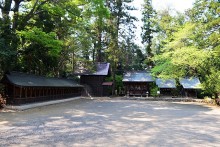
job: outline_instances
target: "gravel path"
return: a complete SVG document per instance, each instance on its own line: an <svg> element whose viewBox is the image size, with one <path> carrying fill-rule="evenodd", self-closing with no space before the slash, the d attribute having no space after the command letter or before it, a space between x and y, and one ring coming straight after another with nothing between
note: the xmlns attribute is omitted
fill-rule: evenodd
<svg viewBox="0 0 220 147"><path fill-rule="evenodd" d="M209 107L201 104L189 103L180 103L160 102L144 101L122 100L100 100L96 99L92 100L84 99L79 99L71 102L47 106L19 112L0 113L0 146L53 146L137 146L167 146L171 147L182 146L194 146L198 147L215 146L220 146L220 109L216 107Z"/></svg>

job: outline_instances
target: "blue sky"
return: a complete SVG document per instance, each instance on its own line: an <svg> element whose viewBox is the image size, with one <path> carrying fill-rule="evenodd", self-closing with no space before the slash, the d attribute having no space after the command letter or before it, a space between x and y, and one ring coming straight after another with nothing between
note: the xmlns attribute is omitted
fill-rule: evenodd
<svg viewBox="0 0 220 147"><path fill-rule="evenodd" d="M162 9L164 9L168 7L175 10L182 12L190 8L192 8L193 4L196 1L194 0L152 0L152 4L155 10L156 9L158 11ZM136 23L137 29L136 34L137 38L136 41L140 46L141 44L141 36L140 38L141 30L141 24L142 26L141 19L142 15L141 14L141 5L142 5L144 0L134 0L134 2L132 3L138 10L134 12L132 12L132 15L136 16L139 20L140 21Z"/></svg>

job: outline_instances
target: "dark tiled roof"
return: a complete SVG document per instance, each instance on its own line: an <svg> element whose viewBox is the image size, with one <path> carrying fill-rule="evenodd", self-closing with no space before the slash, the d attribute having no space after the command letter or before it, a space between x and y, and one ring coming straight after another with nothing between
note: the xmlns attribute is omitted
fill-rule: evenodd
<svg viewBox="0 0 220 147"><path fill-rule="evenodd" d="M74 81L70 79L52 78L48 78L41 76L16 72L12 72L8 74L6 74L6 78L13 84L20 86L43 87L82 87L82 86L78 84Z"/></svg>
<svg viewBox="0 0 220 147"><path fill-rule="evenodd" d="M182 88L189 89L201 89L201 84L199 79L194 77L192 78L182 78L179 80L181 85L184 87Z"/></svg>
<svg viewBox="0 0 220 147"><path fill-rule="evenodd" d="M83 67L82 67L78 69L77 68L75 74L78 75L100 75L107 76L109 74L110 70L110 63L96 63L95 66L95 70L93 71L89 71Z"/></svg>
<svg viewBox="0 0 220 147"><path fill-rule="evenodd" d="M134 71L132 72L128 72L124 75L123 80L123 82L154 82L154 80L150 73L145 71Z"/></svg>
<svg viewBox="0 0 220 147"><path fill-rule="evenodd" d="M156 81L157 86L160 88L176 88L176 81L173 79L164 80L159 78L157 78Z"/></svg>

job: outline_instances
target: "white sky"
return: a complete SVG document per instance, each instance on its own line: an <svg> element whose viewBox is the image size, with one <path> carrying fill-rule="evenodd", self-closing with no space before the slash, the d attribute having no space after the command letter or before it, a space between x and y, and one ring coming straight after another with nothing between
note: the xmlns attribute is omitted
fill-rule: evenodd
<svg viewBox="0 0 220 147"><path fill-rule="evenodd" d="M190 8L192 8L192 6L195 1L196 0L152 0L152 4L155 10L156 8L157 12L159 10L164 9L168 7L175 10L182 12ZM132 12L132 15L136 16L139 20L140 21L136 23L137 29L137 35L136 33L137 38L136 42L141 46L142 46L141 41L141 36L140 38L141 30L141 24L142 26L141 19L142 16L141 11L141 5L143 4L144 0L134 0L134 2L132 3L138 10L134 12Z"/></svg>

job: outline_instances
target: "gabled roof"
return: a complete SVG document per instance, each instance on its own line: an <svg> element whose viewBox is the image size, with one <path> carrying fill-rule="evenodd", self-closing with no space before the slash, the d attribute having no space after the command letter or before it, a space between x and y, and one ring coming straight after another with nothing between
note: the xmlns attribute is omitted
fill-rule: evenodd
<svg viewBox="0 0 220 147"><path fill-rule="evenodd" d="M11 83L18 86L36 87L81 87L83 86L76 83L76 82L70 79L53 78L49 78L41 76L34 75L30 74L15 72L10 72L10 73L5 75L5 78Z"/></svg>
<svg viewBox="0 0 220 147"><path fill-rule="evenodd" d="M182 78L179 80L181 85L182 85L184 89L201 89L201 84L198 78L194 77L190 78Z"/></svg>
<svg viewBox="0 0 220 147"><path fill-rule="evenodd" d="M76 70L75 74L78 75L95 75L100 76L104 75L102 76L108 76L106 75L110 74L110 63L96 63L95 66L95 70L93 71L88 71L90 70L83 68L85 67L80 67L80 69L76 69Z"/></svg>
<svg viewBox="0 0 220 147"><path fill-rule="evenodd" d="M149 72L143 71L131 71L133 72L128 72L124 75L123 80L123 82L154 82L153 78Z"/></svg>
<svg viewBox="0 0 220 147"><path fill-rule="evenodd" d="M97 63L96 66L96 71L92 74L95 75L108 75L110 66L110 63Z"/></svg>
<svg viewBox="0 0 220 147"><path fill-rule="evenodd" d="M165 80L158 78L156 80L156 85L160 88L176 88L176 83L175 79L171 79Z"/></svg>

